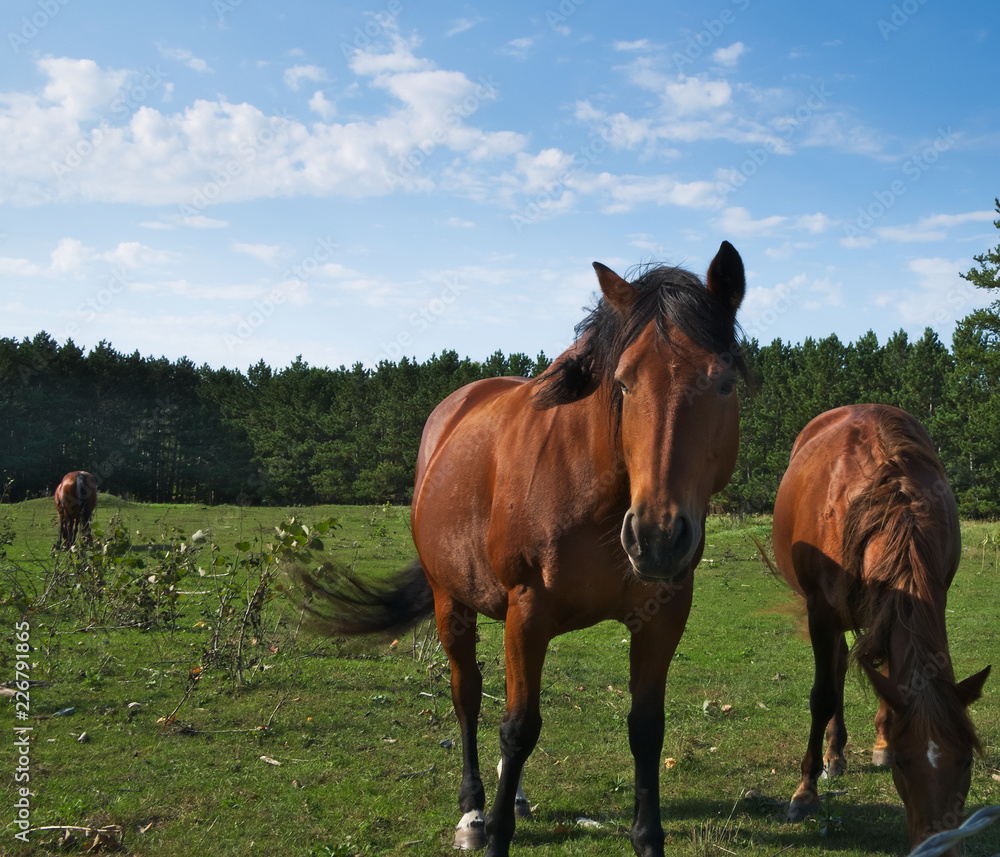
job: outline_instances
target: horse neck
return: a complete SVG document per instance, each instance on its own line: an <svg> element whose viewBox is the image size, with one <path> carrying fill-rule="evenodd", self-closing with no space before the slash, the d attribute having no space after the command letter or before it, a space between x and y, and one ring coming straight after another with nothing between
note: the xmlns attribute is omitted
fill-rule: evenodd
<svg viewBox="0 0 1000 857"><path fill-rule="evenodd" d="M591 493L606 505L628 505L630 493L628 472L625 465L620 436L615 418L611 411L609 390L605 386L577 402L552 408L554 418L562 422L560 429L576 446L578 459L586 464L574 489L584 494Z"/></svg>
<svg viewBox="0 0 1000 857"><path fill-rule="evenodd" d="M897 615L889 637L888 661L890 678L899 687L910 688L916 691L913 701L927 700L929 691L941 681L954 684L955 678L948 645L945 618L945 596L943 592L929 600L926 594L898 594L895 608Z"/></svg>

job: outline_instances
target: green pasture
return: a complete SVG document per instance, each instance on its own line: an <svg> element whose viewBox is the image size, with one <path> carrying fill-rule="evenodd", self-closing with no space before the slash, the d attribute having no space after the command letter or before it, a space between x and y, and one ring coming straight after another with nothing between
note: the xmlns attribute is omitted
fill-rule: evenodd
<svg viewBox="0 0 1000 857"><path fill-rule="evenodd" d="M326 558L365 574L385 574L412 559L407 510L391 507L246 508L131 504L102 494L95 521L101 549L89 556L50 555L57 529L50 499L0 507L0 681L15 679L18 623L29 622L30 708L27 721L16 721L15 700L0 699L0 854L261 855L316 856L450 854L462 761L448 687L449 667L427 626L396 639L326 639L311 634L269 577L274 561L293 552L309 563ZM812 658L798 603L762 564L753 541L769 542L769 519L710 518L706 556L698 569L692 616L670 671L662 780L663 815L669 854L725 855L832 852L841 855L895 855L907 853L903 811L889 774L869 766L876 700L852 673L848 683L849 773L830 784L823 814L803 825L786 824L783 804L795 789L806 737ZM542 739L526 767L525 788L535 816L519 825L513 850L524 856L631 854L632 764L626 733L628 636L623 625L607 623L553 640L545 667ZM949 598L950 645L957 672L963 678L991 662L1000 671L1000 524L965 524L964 558ZM985 751L976 761L966 812L1000 802L1000 673L995 672L972 711ZM480 743L488 796L492 798L504 693L501 625L482 621L479 629L485 686ZM30 726L30 842L15 839L18 792L14 726ZM1000 853L1000 824L966 841L970 857ZM309 526L335 518L338 524L319 535L296 524Z"/></svg>

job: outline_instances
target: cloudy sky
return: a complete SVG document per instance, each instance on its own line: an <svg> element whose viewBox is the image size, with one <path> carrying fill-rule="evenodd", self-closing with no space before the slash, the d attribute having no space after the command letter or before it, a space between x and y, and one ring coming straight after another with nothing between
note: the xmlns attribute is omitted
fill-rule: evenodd
<svg viewBox="0 0 1000 857"><path fill-rule="evenodd" d="M261 359L278 369L296 358L331 367L433 355L447 348L479 360L496 351L559 354L595 293L594 259L625 273L637 263L666 262L703 274L721 240L730 240L744 256L750 287L740 320L761 343L837 335L847 342L873 329L881 342L900 328L917 337L929 325L949 344L955 320L990 300L959 278L976 256L998 244L993 198L1000 195L1000 5L993 0L802 3L743 0L625 4L591 0L492 3L397 0L328 3L215 0L97 4L76 0L6 0L0 20L0 336L20 338L43 331L88 349L105 340L118 350L244 369Z"/></svg>

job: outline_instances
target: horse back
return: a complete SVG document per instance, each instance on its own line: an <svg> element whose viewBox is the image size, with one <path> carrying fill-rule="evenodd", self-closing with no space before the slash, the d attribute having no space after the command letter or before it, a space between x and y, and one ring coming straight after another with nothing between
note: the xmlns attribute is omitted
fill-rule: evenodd
<svg viewBox="0 0 1000 857"><path fill-rule="evenodd" d="M633 579L617 536L628 501L627 480L610 450L611 430L605 405L590 398L571 404L540 408L532 398L538 385L520 378L496 378L470 384L445 399L429 417L422 438L412 512L412 533L430 584L486 615L501 619L506 613L509 592L527 588L553 600L553 628L583 627L611 616L632 593ZM603 445L609 452L595 454Z"/></svg>
<svg viewBox="0 0 1000 857"><path fill-rule="evenodd" d="M775 554L779 568L792 587L807 596L823 593L832 601L845 567L857 571L865 557L845 555L864 548L865 540L845 538L845 532L860 530L877 531L879 517L884 528L888 526L890 511L904 501L923 513L941 533L941 560L948 583L954 573L960 551L957 511L942 468L925 429L911 415L891 406L867 404L841 407L821 414L808 424L795 441L787 470L776 497L773 525ZM860 519L867 514L869 525Z"/></svg>
<svg viewBox="0 0 1000 857"><path fill-rule="evenodd" d="M449 395L436 406L426 421L422 434L417 458L414 503L421 491L423 479L431 461L447 439L465 418L499 396L526 383L528 379L520 377L495 377L474 382L460 388Z"/></svg>

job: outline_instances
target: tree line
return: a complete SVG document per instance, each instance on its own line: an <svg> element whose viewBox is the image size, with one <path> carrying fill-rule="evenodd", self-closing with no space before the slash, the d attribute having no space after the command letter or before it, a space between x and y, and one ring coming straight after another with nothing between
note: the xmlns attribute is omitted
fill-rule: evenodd
<svg viewBox="0 0 1000 857"><path fill-rule="evenodd" d="M447 350L420 364L405 357L370 369L358 364L333 370L311 366L300 358L280 371L259 362L246 372L122 354L105 341L86 353L71 341L60 344L43 332L28 340L0 339L0 472L9 500L49 494L66 471L85 468L96 474L101 491L142 501L305 505L405 503L411 498L416 455L423 425L432 408L450 392L471 381L499 375L536 376L549 365L548 357L497 353L479 363ZM1000 517L1000 303L959 320L949 348L930 327L914 342L901 330L881 345L871 332L848 344L833 336L796 343L745 341L744 352L757 380L756 391L741 390L741 446L736 470L728 488L714 499L718 511L748 513L770 510L795 437L814 415L849 403L878 402L898 406L916 416L930 432L965 517ZM975 259L980 267L962 275L979 287L1000 290L1000 247Z"/></svg>
<svg viewBox="0 0 1000 857"><path fill-rule="evenodd" d="M104 342L86 354L70 340L61 345L42 332L30 340L0 339L0 473L10 481L10 499L49 494L65 471L84 468L96 474L101 491L149 502L250 503L290 504L407 502L410 498L417 450L423 424L433 407L451 391L474 380L500 375L535 376L548 367L547 357L497 353L482 363L445 351L421 364L405 358L369 369L359 364L334 370L311 366L300 359L278 371L260 362L246 372L121 354ZM849 344L831 336L794 345L778 340L762 347L753 339L743 346L757 380L757 391L741 390L741 452L731 484L715 501L722 511L755 512L770 509L795 436L813 416L835 406L857 402L882 402L903 408L918 418L930 432L966 517L1000 515L1000 400L995 393L998 376L997 345L974 323L962 322L949 350L930 328L915 342L900 330L881 346L872 332Z"/></svg>

